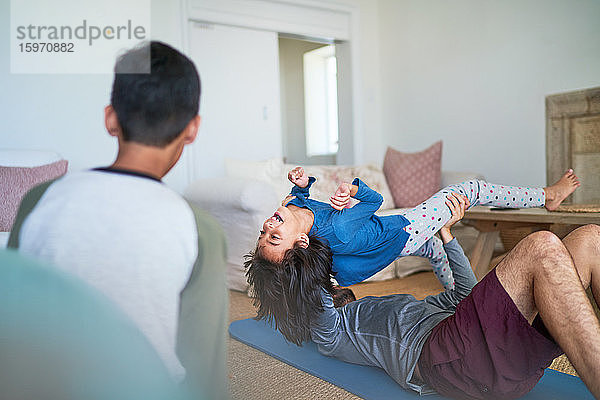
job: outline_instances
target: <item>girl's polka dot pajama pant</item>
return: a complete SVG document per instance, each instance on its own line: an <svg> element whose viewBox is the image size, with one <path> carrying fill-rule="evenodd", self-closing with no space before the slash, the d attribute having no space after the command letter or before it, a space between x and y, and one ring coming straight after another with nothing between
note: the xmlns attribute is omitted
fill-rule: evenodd
<svg viewBox="0 0 600 400"><path fill-rule="evenodd" d="M400 257L412 255L429 258L436 276L445 288L449 290L454 289L454 280L442 242L435 234L448 222L451 217L450 209L445 204L447 196L451 191L464 195L469 199L471 206L480 205L508 208L525 208L542 207L545 203L545 191L541 188L506 186L493 184L480 180L472 180L462 183L448 186L441 190L424 202L402 214L410 222L404 229L410 236L404 248L401 253Z"/></svg>

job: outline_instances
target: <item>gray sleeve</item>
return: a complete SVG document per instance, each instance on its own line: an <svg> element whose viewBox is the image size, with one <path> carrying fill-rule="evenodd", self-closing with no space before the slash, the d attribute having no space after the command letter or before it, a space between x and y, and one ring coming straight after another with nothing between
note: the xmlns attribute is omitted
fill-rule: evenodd
<svg viewBox="0 0 600 400"><path fill-rule="evenodd" d="M225 264L226 246L225 237L221 228L210 216L192 207L195 216L198 233L198 256L189 279L181 294L180 310L178 323L177 354L186 371L185 383L192 392L207 399L229 399L227 384L226 350L228 313L228 294L225 277Z"/></svg>
<svg viewBox="0 0 600 400"><path fill-rule="evenodd" d="M471 265L462 248L456 239L455 239L444 245L448 258L450 267L453 273L455 281L455 290L447 290L435 296L429 296L424 300L430 303L436 305L441 308L450 309L454 309L457 304L464 298L469 295L473 287L477 284L477 280L473 272Z"/></svg>
<svg viewBox="0 0 600 400"><path fill-rule="evenodd" d="M332 296L325 289L321 289L321 296L323 308L322 312L316 320L311 323L311 339L317 344L330 344L336 335L337 329L340 324L340 316L337 310L335 309Z"/></svg>
<svg viewBox="0 0 600 400"><path fill-rule="evenodd" d="M56 179L48 181L32 188L22 199L14 222L11 231L7 245L7 248L19 249L19 237L22 226L25 220L35 207L50 185L56 181Z"/></svg>
<svg viewBox="0 0 600 400"><path fill-rule="evenodd" d="M462 248L456 239L454 239L444 246L444 247L448 257L450 266L453 272L455 283L455 294L459 297L459 301L470 293L473 287L477 284L477 280L472 269L471 265Z"/></svg>

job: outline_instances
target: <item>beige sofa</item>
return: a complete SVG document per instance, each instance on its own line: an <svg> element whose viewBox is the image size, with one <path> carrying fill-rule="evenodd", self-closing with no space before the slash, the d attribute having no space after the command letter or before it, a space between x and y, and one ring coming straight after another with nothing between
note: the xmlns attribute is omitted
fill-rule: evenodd
<svg viewBox="0 0 600 400"><path fill-rule="evenodd" d="M291 188L291 184L287 179L287 172L296 165L284 164L280 158L261 162L253 162L234 160L226 160L226 177L214 179L202 179L194 182L187 188L185 195L189 200L213 215L223 226L228 242L227 265L227 276L229 288L246 292L248 286L243 265L243 256L255 247L259 229L265 219L271 215ZM350 181L355 177L359 177L371 187L383 195L384 201L377 215L388 215L402 212L402 209L395 209L391 194L381 168L373 165L361 166L304 166L308 174L316 177L317 181L311 189L311 197L325 202L341 181ZM418 271L432 270L427 259L416 257L405 257L396 261L368 280L382 280L405 276ZM472 228L460 225L455 228L456 236L467 252L473 247L476 239L476 231ZM442 186L471 179L482 178L480 174L442 171Z"/></svg>

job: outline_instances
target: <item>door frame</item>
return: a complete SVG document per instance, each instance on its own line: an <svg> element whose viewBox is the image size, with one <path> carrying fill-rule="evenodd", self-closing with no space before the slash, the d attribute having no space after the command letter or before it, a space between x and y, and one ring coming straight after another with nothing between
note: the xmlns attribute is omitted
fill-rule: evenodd
<svg viewBox="0 0 600 400"><path fill-rule="evenodd" d="M188 30L190 21L212 23L264 30L294 35L309 40L314 39L335 41L338 54L342 61L337 65L344 65L338 71L338 121L340 133L337 164L351 165L363 159L362 146L363 107L360 92L361 85L360 70L360 50L358 44L360 21L360 10L353 5L319 0L181 0L182 48L187 53L190 49ZM194 179L193 172L194 157L192 152L188 152L186 162L190 182Z"/></svg>

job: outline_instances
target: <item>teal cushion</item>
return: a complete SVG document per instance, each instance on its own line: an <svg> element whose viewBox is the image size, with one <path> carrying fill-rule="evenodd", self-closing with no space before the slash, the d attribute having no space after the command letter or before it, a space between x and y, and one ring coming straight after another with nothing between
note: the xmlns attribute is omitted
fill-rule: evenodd
<svg viewBox="0 0 600 400"><path fill-rule="evenodd" d="M94 400L137 399L183 399L184 395L178 385L172 381L166 369L156 353L145 337L132 322L103 295L80 281L56 269L26 258L11 250L0 250L0 386L3 399L83 399Z"/></svg>

